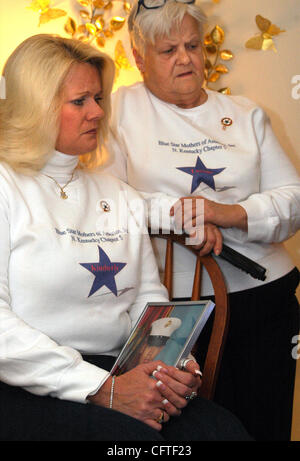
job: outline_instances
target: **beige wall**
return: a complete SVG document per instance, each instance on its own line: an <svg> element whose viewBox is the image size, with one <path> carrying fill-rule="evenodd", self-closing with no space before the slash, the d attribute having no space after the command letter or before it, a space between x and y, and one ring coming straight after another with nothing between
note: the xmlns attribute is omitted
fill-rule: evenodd
<svg viewBox="0 0 300 461"><path fill-rule="evenodd" d="M230 62L230 73L222 77L221 84L216 87L230 86L234 94L242 94L249 97L263 107L270 117L275 132L287 154L300 174L300 86L298 91L299 99L293 99L292 90L296 85L291 83L293 77L299 75L300 84L300 54L299 50L300 30L300 0L251 0L246 1L232 0L221 0L218 6L208 8L214 13L210 20L223 26L227 37L224 45L235 53L235 59ZM273 38L278 52L269 51L259 51L246 49L243 44L259 31L255 23L255 17L258 14L270 19L274 24L287 31ZM285 243L295 263L300 269L300 231L299 233ZM300 300L300 288L298 288L298 297ZM206 6L209 2L203 2Z"/></svg>
<svg viewBox="0 0 300 461"><path fill-rule="evenodd" d="M203 6L209 17L211 25L219 24L225 29L226 37L224 46L235 53L235 59L229 63L230 73L222 78L217 87L230 86L233 94L243 94L260 104L267 112L271 118L274 129L282 145L298 170L300 170L300 86L298 91L299 99L293 99L292 90L296 85L292 83L292 78L298 74L300 84L300 54L299 50L300 28L300 0L295 0L220 0L219 4L215 4L211 1L203 1ZM57 33L65 35L63 28L65 18L58 19L38 28L38 15L25 8L31 2L26 0L0 0L0 69L14 48L25 38L36 33ZM254 20L256 13L265 17L287 31L274 38L278 52L249 50L244 47L244 42L259 31ZM286 245L296 264L300 267L300 232L288 241ZM76 18L76 0L52 0L51 6L66 9ZM130 83L139 78L138 72L134 69L127 71L122 71L120 84L126 82ZM116 35L116 39L125 38L125 30ZM115 41L110 41L107 51L112 52ZM124 41L127 52L129 52L129 43ZM116 8L112 13L118 13ZM298 292L300 300L300 287Z"/></svg>

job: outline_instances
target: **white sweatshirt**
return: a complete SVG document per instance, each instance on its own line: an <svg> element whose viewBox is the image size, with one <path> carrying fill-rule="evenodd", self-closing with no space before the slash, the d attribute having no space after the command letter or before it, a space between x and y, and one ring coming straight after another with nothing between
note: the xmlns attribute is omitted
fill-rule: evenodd
<svg viewBox="0 0 300 461"><path fill-rule="evenodd" d="M86 396L99 388L108 376L108 372L82 360L81 354L103 354L116 356L119 352L146 303L150 301L167 301L166 291L160 283L150 241L147 235L137 231L134 217L128 210L128 204L140 200L135 191L115 178L105 174L87 173L76 169L73 180L65 189L69 199L63 200L60 196L60 190L53 180L45 175L50 175L63 185L69 180L78 161L77 157L55 152L53 158L40 173L33 177L17 174L8 167L0 164L0 380L12 385L21 386L33 393L40 395L49 395L67 400L86 402ZM128 220L128 224L118 219L120 214ZM110 211L104 211L108 204Z"/></svg>
<svg viewBox="0 0 300 461"><path fill-rule="evenodd" d="M141 82L132 86L119 88L113 96L113 112L109 150L112 155L106 168L142 193L151 209L150 201L157 197L159 205L167 217L171 206L181 197L200 195L219 203L230 204L239 204L246 210L248 217L248 233L234 228L222 230L224 242L267 268L266 282L256 280L220 258L218 260L226 280L228 291L232 292L254 287L271 281L284 275L294 267L282 243L300 228L300 187L299 176L282 150L272 131L269 120L263 110L244 97L228 96L207 89L208 99L203 105L190 109L183 109L157 99ZM184 248L176 248L174 263L174 297L189 297L192 289L192 279L195 257ZM156 255L161 270L164 257L165 242L155 239ZM202 294L212 294L212 288L208 279L204 276Z"/></svg>

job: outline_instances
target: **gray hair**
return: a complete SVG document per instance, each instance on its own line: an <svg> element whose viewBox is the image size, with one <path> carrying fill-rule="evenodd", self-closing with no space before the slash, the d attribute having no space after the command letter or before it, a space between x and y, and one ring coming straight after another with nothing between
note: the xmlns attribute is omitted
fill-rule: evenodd
<svg viewBox="0 0 300 461"><path fill-rule="evenodd" d="M171 29L174 25L179 27L185 14L187 14L194 18L199 23L199 30L202 38L204 33L204 25L206 22L206 16L200 7L194 3L195 4L189 4L178 1L171 0L167 0L165 4L161 7L156 9L146 9L142 5L137 16L136 13L138 6L138 2L135 3L131 10L128 20L128 28L132 47L136 49L142 57L145 57L146 44L149 42L154 44L157 36L169 36ZM151 1L155 4L158 0L148 0L147 3Z"/></svg>
<svg viewBox="0 0 300 461"><path fill-rule="evenodd" d="M72 66L76 63L88 63L94 66L99 73L102 85L103 98L101 104L105 114L99 125L98 132L101 145L108 132L108 121L110 114L110 97L114 76L114 64L112 59L92 46L73 39L69 39L47 34L40 34L28 38L18 46L8 59L4 67L3 73L6 83L6 99L0 100L0 160L5 162L17 171L28 173L41 170L54 151L59 131L59 120L62 104L62 93L64 82ZM80 157L82 167L96 166L101 153L99 149Z"/></svg>

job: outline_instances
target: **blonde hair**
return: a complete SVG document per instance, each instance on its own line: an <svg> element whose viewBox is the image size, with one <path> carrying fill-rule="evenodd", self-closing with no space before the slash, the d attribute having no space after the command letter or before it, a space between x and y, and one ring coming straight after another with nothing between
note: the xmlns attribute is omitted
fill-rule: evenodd
<svg viewBox="0 0 300 461"><path fill-rule="evenodd" d="M99 125L99 149L80 157L80 167L94 167L98 165L101 154L101 148L108 131L108 122L110 115L110 97L114 76L114 63L106 54L102 53L92 46L73 39L68 39L48 34L40 34L28 38L18 46L8 59L3 70L6 86L6 99L0 100L0 160L5 162L17 171L27 173L41 170L54 151L59 131L59 120L62 103L61 93L65 79L73 63L88 63L96 67L99 73L102 85L103 97L101 104L105 114Z"/></svg>
<svg viewBox="0 0 300 461"><path fill-rule="evenodd" d="M145 52L148 41L154 45L156 37L161 36L168 36L173 26L179 27L185 15L188 14L198 22L201 38L203 37L204 29L204 25L206 22L206 16L200 7L194 3L190 4L173 0L167 0L163 6L156 9L148 9L141 6L138 15L136 15L138 6L138 2L135 3L128 18L128 28L132 47L136 49L143 58L145 57ZM152 0L152 1L154 7L158 0ZM148 5L151 1L151 0L147 0Z"/></svg>

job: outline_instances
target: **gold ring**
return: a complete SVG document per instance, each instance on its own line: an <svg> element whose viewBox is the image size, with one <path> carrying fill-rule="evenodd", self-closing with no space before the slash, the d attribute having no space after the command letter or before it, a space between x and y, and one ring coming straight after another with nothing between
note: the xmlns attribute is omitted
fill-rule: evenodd
<svg viewBox="0 0 300 461"><path fill-rule="evenodd" d="M160 415L156 420L156 422L160 424L164 422L164 412L162 411Z"/></svg>

